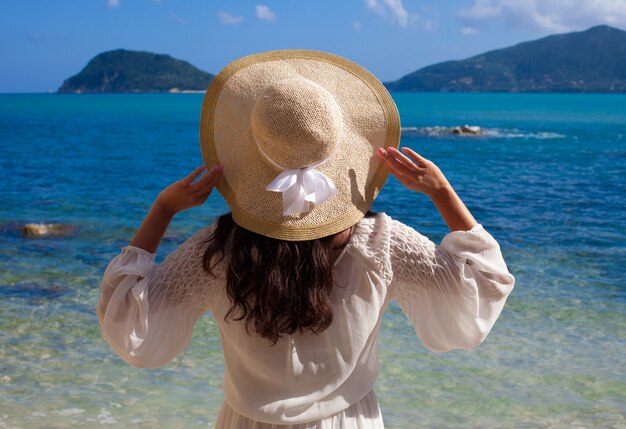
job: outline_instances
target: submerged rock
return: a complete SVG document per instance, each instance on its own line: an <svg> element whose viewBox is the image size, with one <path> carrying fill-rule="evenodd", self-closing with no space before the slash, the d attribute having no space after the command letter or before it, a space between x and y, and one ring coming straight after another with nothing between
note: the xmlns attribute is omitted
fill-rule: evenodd
<svg viewBox="0 0 626 429"><path fill-rule="evenodd" d="M28 298L32 299L41 298L56 298L69 292L70 292L70 289L54 284L44 284L33 282L26 283L23 283L11 285L0 285L0 297L5 297Z"/></svg>
<svg viewBox="0 0 626 429"><path fill-rule="evenodd" d="M54 223L30 223L24 225L22 229L23 235L30 238L49 237L66 237L74 235L76 230L76 226L68 224Z"/></svg>
<svg viewBox="0 0 626 429"><path fill-rule="evenodd" d="M474 126L464 125L462 126L458 126L451 129L452 134L459 135L479 135L483 132L479 126Z"/></svg>
<svg viewBox="0 0 626 429"><path fill-rule="evenodd" d="M403 136L417 136L440 137L445 137L449 135L468 136L491 135L497 129L484 129L479 126L463 125L461 126L441 126L419 127L402 127L401 131Z"/></svg>

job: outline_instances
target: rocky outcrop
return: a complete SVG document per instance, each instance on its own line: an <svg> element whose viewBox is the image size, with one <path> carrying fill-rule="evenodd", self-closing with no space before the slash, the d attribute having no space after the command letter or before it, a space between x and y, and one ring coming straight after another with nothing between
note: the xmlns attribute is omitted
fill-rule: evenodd
<svg viewBox="0 0 626 429"><path fill-rule="evenodd" d="M461 126L453 127L450 130L451 133L457 135L480 135L482 131L480 127L478 126L474 126L465 125Z"/></svg>
<svg viewBox="0 0 626 429"><path fill-rule="evenodd" d="M57 223L28 223L23 226L22 231L23 235L28 238L55 237L67 237L72 236L76 233L76 228L74 225Z"/></svg>

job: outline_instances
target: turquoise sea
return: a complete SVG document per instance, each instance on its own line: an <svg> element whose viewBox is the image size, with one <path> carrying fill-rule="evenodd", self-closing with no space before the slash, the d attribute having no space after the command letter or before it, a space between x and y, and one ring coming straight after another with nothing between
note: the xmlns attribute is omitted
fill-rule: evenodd
<svg viewBox="0 0 626 429"><path fill-rule="evenodd" d="M375 387L388 428L626 428L626 95L526 94L394 94L405 130L402 141L439 165L479 221L497 238L517 284L492 332L477 350L434 354L423 348L396 304L386 314L380 342L381 375ZM211 427L222 400L221 381L223 362L215 323L209 313L198 322L189 348L163 369L136 369L122 362L102 340L95 312L101 276L108 262L128 243L159 191L201 164L198 133L202 94L132 94L124 95L0 95L0 428L182 428ZM391 178L373 207L410 224L437 242L447 231L429 199L405 189ZM158 261L198 229L228 209L216 192L205 205L180 214L173 222L159 251ZM21 225L33 222L58 222L76 225L76 233L69 238L33 239L22 237ZM439 127L478 125L485 131L482 136L452 136Z"/></svg>

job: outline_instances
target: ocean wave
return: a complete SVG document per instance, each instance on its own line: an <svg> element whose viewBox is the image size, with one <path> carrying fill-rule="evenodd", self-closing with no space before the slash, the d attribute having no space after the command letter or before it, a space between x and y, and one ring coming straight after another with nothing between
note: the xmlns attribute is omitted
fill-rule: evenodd
<svg viewBox="0 0 626 429"><path fill-rule="evenodd" d="M558 139L565 138L565 135L554 132L543 131L539 132L528 132L518 129L484 128L477 126L463 125L465 126L455 126L451 127L447 126L413 127L401 127L402 136L433 137L445 137L474 138L497 138L510 139L514 138L521 139Z"/></svg>

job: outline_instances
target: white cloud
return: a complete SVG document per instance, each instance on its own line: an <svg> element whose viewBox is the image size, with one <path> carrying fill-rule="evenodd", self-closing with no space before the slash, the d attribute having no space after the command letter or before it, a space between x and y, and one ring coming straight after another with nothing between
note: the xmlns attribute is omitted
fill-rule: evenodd
<svg viewBox="0 0 626 429"><path fill-rule="evenodd" d="M378 1L379 0L365 0L366 6L368 9L372 10L381 15L385 15L386 12L384 8Z"/></svg>
<svg viewBox="0 0 626 429"><path fill-rule="evenodd" d="M383 0L396 18L398 23L401 27L406 27L408 23L408 14L406 10L403 5L401 0Z"/></svg>
<svg viewBox="0 0 626 429"><path fill-rule="evenodd" d="M241 24L244 20L243 16L239 16L228 13L228 12L221 11L217 13L217 15L219 20L222 25L232 25Z"/></svg>
<svg viewBox="0 0 626 429"><path fill-rule="evenodd" d="M367 8L382 16L387 16L388 12L394 21L401 27L407 27L409 20L409 15L403 5L402 0L365 0Z"/></svg>
<svg viewBox="0 0 626 429"><path fill-rule="evenodd" d="M477 33L478 31L476 28L468 26L465 26L461 28L461 33L464 35L472 35Z"/></svg>
<svg viewBox="0 0 626 429"><path fill-rule="evenodd" d="M106 0L106 7L109 8L115 8L120 6L120 0Z"/></svg>
<svg viewBox="0 0 626 429"><path fill-rule="evenodd" d="M585 29L595 25L602 24L626 26L626 0L471 0L471 4L457 12L464 22L469 23L468 27L473 27L477 24L501 17L510 25L527 29L536 29L555 32L560 32Z"/></svg>
<svg viewBox="0 0 626 429"><path fill-rule="evenodd" d="M265 20L271 22L275 22L277 18L275 14L271 11L269 7L262 5L256 5L256 14L257 18L261 20Z"/></svg>
<svg viewBox="0 0 626 429"><path fill-rule="evenodd" d="M430 19L427 19L417 14L410 14L409 24L412 26L417 26L421 27L425 31L432 31L436 28L437 22Z"/></svg>

